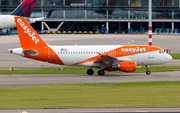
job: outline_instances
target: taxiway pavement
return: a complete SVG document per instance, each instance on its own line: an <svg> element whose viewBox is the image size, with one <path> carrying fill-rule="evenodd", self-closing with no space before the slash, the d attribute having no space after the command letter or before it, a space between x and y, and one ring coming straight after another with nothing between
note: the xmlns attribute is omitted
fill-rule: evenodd
<svg viewBox="0 0 180 113"><path fill-rule="evenodd" d="M92 75L80 74L32 74L34 75L28 74L20 74L4 75L0 75L0 85L1 87L6 86L21 86L40 85L59 84L78 84L82 83L85 84L104 83L113 83L132 82L144 82L163 81L180 81L180 76L179 71L175 71L171 72L154 72L150 74L152 75L147 75L144 73L129 73L113 74L107 73L106 75L102 76L100 76L96 74Z"/></svg>
<svg viewBox="0 0 180 113"><path fill-rule="evenodd" d="M98 108L96 109L25 109L9 110L0 110L0 113L24 113L22 112L27 113L112 113L127 112L147 112L145 113L152 112L162 112L171 113L176 112L176 113L180 112L180 108Z"/></svg>

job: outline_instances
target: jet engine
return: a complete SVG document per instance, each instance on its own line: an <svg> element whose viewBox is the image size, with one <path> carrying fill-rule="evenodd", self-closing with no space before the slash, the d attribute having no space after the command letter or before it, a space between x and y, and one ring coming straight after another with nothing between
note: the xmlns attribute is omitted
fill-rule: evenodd
<svg viewBox="0 0 180 113"><path fill-rule="evenodd" d="M118 62L116 65L112 65L111 67L112 69L116 69L123 72L134 72L136 70L136 66L137 66L136 62L132 61L120 61L122 62Z"/></svg>

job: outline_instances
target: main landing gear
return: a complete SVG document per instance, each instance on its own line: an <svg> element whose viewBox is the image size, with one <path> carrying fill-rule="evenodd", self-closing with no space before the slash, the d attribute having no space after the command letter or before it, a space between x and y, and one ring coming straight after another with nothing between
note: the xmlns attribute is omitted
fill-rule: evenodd
<svg viewBox="0 0 180 113"><path fill-rule="evenodd" d="M88 69L87 72L88 75L93 75L94 73L95 72L91 69Z"/></svg>
<svg viewBox="0 0 180 113"><path fill-rule="evenodd" d="M150 75L151 73L149 70L149 65L147 65L145 66L147 71L146 72L147 75Z"/></svg>
<svg viewBox="0 0 180 113"><path fill-rule="evenodd" d="M94 73L95 72L91 69L88 69L87 72L88 75L93 75ZM105 73L104 70L99 70L98 73L98 75L102 76L106 74Z"/></svg>
<svg viewBox="0 0 180 113"><path fill-rule="evenodd" d="M104 70L99 70L98 73L98 75L102 76L106 74L105 73Z"/></svg>

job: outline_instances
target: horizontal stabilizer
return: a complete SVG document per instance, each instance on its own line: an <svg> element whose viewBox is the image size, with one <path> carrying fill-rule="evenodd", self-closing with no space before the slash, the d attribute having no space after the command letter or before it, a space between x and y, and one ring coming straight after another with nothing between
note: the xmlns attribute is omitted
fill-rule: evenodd
<svg viewBox="0 0 180 113"><path fill-rule="evenodd" d="M23 50L23 53L30 54L28 55L35 56L39 54L39 52L38 51L30 50Z"/></svg>

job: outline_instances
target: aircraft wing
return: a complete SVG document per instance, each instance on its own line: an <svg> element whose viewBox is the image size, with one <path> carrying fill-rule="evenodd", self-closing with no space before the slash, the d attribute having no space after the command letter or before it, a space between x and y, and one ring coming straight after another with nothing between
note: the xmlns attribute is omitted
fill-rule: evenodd
<svg viewBox="0 0 180 113"><path fill-rule="evenodd" d="M100 63L104 63L106 65L112 65L118 63L116 62L127 61L131 61L131 59L123 57L120 57L116 58L112 56L107 55L103 54L105 55L98 53L99 55L89 59L85 60L81 62L79 62L75 64L72 65L76 65L89 62Z"/></svg>
<svg viewBox="0 0 180 113"><path fill-rule="evenodd" d="M99 55L101 56L97 58L95 62L99 62L108 61L114 61L119 60L114 57L107 55Z"/></svg>
<svg viewBox="0 0 180 113"><path fill-rule="evenodd" d="M108 55L101 55L97 58L96 59L94 62L100 62L98 63L102 62L106 64L107 65L112 65L114 63L122 61L131 61L131 59L122 57L118 58L113 57Z"/></svg>

